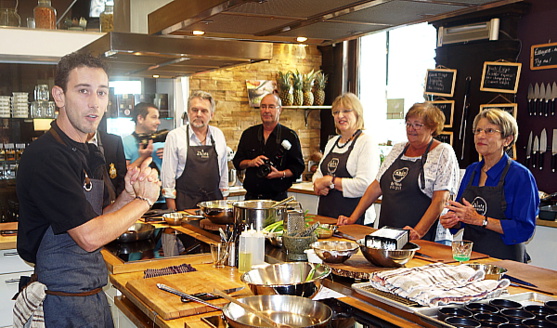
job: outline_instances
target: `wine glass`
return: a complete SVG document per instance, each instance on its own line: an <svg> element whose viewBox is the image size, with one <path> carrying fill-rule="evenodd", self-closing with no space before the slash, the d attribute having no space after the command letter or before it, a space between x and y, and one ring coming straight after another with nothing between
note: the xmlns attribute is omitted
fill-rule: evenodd
<svg viewBox="0 0 557 328"><path fill-rule="evenodd" d="M472 241L464 240L459 240L457 241L452 241L452 252L453 258L461 264L466 261L470 259L473 246L473 242Z"/></svg>

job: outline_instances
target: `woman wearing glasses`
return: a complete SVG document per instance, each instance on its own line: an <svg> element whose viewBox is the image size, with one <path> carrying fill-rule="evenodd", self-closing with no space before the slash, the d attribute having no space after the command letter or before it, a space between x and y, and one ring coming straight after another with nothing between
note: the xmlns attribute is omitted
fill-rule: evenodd
<svg viewBox="0 0 557 328"><path fill-rule="evenodd" d="M517 121L507 112L497 109L489 109L481 112L474 118L473 127L475 148L482 157L481 161L472 164L468 167L461 183L457 201L449 201L449 212L440 218L441 224L447 228L464 228L463 238L474 242L474 250L494 257L524 262L528 260L524 244L534 233L536 217L538 213L539 200L538 189L534 178L528 169L508 156L505 151L515 143L518 133Z"/></svg>
<svg viewBox="0 0 557 328"><path fill-rule="evenodd" d="M421 239L434 241L437 229L436 222L450 194L456 193L459 181L459 165L453 149L450 145L434 139L443 129L445 118L442 112L436 107L429 103L417 103L410 108L406 115L406 132L408 141L395 145L382 164L376 179L367 189L358 205L350 217L340 216L338 220L338 225L352 224L377 199L382 196L381 210L379 223L379 227L387 226L401 228L409 230L411 240Z"/></svg>
<svg viewBox="0 0 557 328"><path fill-rule="evenodd" d="M338 136L330 139L325 148L325 155L322 159L313 177L314 187L314 192L320 196L317 214L336 218L340 215L352 213L366 189L376 175L379 168L380 158L377 145L369 134L362 132L364 127L363 116L363 108L358 98L352 93L346 93L337 97L332 104L332 112ZM364 224L364 210L354 221L359 224ZM368 218L371 223L375 218L375 213L372 209Z"/></svg>

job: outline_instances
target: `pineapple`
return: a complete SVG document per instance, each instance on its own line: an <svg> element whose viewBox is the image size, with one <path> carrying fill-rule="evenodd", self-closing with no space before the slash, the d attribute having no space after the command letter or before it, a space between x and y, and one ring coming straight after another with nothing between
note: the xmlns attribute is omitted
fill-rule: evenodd
<svg viewBox="0 0 557 328"><path fill-rule="evenodd" d="M277 79L277 83L279 91L279 96L281 100L283 106L292 106L293 102L292 85L291 80L292 72L288 72L284 73L282 72L278 72Z"/></svg>
<svg viewBox="0 0 557 328"><path fill-rule="evenodd" d="M328 75L320 71L316 73L314 85L315 86L314 95L314 105L318 106L322 106L324 104L325 100L325 92L324 90L326 86L328 79Z"/></svg>
<svg viewBox="0 0 557 328"><path fill-rule="evenodd" d="M315 74L313 70L309 73L305 74L303 74L303 105L306 106L312 106L314 102L314 97L312 92L311 91L313 85L314 79Z"/></svg>
<svg viewBox="0 0 557 328"><path fill-rule="evenodd" d="M298 69L297 71L296 69L296 73L292 73L292 79L294 91L293 98L293 105L296 106L300 106L303 104L304 96L302 89L303 87L303 74L299 73Z"/></svg>

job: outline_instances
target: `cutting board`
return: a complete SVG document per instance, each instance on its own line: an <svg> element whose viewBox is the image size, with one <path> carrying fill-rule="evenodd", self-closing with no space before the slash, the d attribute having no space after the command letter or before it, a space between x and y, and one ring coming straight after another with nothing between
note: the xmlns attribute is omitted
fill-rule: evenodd
<svg viewBox="0 0 557 328"><path fill-rule="evenodd" d="M343 226L338 226L337 230L348 237L348 236L352 237L357 240L359 240L363 238L367 235L377 230L371 227L359 225L345 225Z"/></svg>
<svg viewBox="0 0 557 328"><path fill-rule="evenodd" d="M222 290L232 288L245 286L245 289L233 294L233 296L245 296L252 295L248 288L239 279L240 275L235 268L229 268L219 269L213 268L211 264L195 265L195 267L198 271L191 272L144 279L132 280L126 283L126 287L136 296L150 308L165 320L167 320L213 311L216 309L194 302L182 303L180 297L159 289L156 284L161 283L185 293L192 294L203 292L212 292L215 288ZM222 299L216 299L208 302L219 306L223 306L229 302Z"/></svg>
<svg viewBox="0 0 557 328"><path fill-rule="evenodd" d="M457 262L452 258L452 253L451 246L441 244L434 242L422 240L418 240L416 241L412 241L420 246L418 253L424 254L425 256L420 255L416 254L415 257L429 261L436 262L450 263ZM485 254L473 251L470 260L475 260L484 258L488 258L489 256Z"/></svg>
<svg viewBox="0 0 557 328"><path fill-rule="evenodd" d="M557 295L557 272L553 270L542 268L535 266L510 260L501 260L488 263L508 269L507 275L520 279L538 286L538 288L534 287L519 285L522 287L556 295Z"/></svg>
<svg viewBox="0 0 557 328"><path fill-rule="evenodd" d="M343 263L325 263L330 267L333 274L345 277L356 279L370 279L372 273L379 271L392 270L395 268L377 267L373 265L364 257L360 251L355 254Z"/></svg>

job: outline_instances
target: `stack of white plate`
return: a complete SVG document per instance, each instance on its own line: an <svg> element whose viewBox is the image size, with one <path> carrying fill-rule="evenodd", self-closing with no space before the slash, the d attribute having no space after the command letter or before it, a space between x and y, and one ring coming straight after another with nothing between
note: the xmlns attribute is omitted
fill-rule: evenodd
<svg viewBox="0 0 557 328"><path fill-rule="evenodd" d="M17 118L28 118L29 116L29 110L28 93L22 92L13 92L12 101L12 117Z"/></svg>
<svg viewBox="0 0 557 328"><path fill-rule="evenodd" d="M0 96L0 118L9 118L10 116L10 96Z"/></svg>

